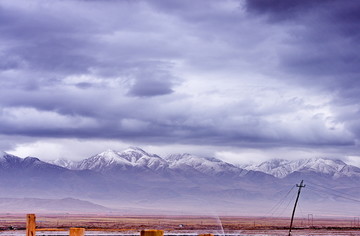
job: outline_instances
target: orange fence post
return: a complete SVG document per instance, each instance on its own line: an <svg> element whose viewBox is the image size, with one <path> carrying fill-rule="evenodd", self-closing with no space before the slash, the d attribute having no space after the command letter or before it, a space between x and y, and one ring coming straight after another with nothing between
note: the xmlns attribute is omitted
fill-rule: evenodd
<svg viewBox="0 0 360 236"><path fill-rule="evenodd" d="M26 236L36 236L36 218L35 214L27 214L26 219Z"/></svg>
<svg viewBox="0 0 360 236"><path fill-rule="evenodd" d="M140 236L162 236L164 235L164 231L162 230L142 230Z"/></svg>
<svg viewBox="0 0 360 236"><path fill-rule="evenodd" d="M85 232L85 228L70 228L70 234L68 235L73 236L84 236Z"/></svg>

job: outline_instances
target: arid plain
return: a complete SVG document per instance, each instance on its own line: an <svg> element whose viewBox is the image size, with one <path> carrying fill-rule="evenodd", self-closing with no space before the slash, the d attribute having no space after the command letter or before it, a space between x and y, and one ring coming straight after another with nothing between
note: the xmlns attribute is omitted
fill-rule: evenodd
<svg viewBox="0 0 360 236"><path fill-rule="evenodd" d="M60 214L56 215L37 215L37 227L38 235L53 235L55 231L57 235L65 235L69 228L74 227L81 227L85 228L87 233L95 236L99 232L111 235L139 235L139 232L144 229L157 229L164 230L166 235L179 234L196 235L202 233L211 233L221 235L225 234L244 235L287 235L289 224L289 218L280 218L244 217L228 216L224 217L220 216L166 216L162 215L146 216L126 215L128 216L92 214ZM339 219L329 218L315 219L311 220L302 218L295 219L293 235L360 235L360 228L358 219L346 218ZM25 214L2 214L0 217L0 235L21 235L26 226Z"/></svg>

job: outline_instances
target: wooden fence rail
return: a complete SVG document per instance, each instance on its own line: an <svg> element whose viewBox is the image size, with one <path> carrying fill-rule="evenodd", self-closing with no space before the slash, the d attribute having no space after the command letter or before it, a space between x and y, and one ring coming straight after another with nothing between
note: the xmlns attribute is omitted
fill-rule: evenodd
<svg viewBox="0 0 360 236"><path fill-rule="evenodd" d="M36 236L36 215L34 214L27 214L26 219L26 236ZM69 233L70 236L84 236L85 234L85 228L70 228Z"/></svg>

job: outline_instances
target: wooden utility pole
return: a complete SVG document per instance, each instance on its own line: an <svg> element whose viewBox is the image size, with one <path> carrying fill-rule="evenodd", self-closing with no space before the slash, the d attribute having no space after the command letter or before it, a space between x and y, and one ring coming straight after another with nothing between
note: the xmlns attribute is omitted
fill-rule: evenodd
<svg viewBox="0 0 360 236"><path fill-rule="evenodd" d="M300 185L296 184L298 185L295 186L299 188L298 191L296 200L294 206L292 214L291 221L290 225L289 232L288 236L291 236L291 233L293 222L295 212L299 197L300 196L301 188L305 187L305 185L303 185L303 179L300 183Z"/></svg>
<svg viewBox="0 0 360 236"><path fill-rule="evenodd" d="M36 236L36 218L35 214L27 214L26 221L26 236Z"/></svg>

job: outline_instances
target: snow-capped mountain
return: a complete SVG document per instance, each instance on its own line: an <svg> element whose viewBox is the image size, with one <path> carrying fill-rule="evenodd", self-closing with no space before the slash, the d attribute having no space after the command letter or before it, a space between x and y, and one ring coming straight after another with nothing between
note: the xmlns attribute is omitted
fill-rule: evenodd
<svg viewBox="0 0 360 236"><path fill-rule="evenodd" d="M91 170L96 172L105 173L109 171L115 173L119 172L134 171L140 174L144 171L150 171L154 173L159 173L164 172L172 174L176 173L187 177L197 175L220 177L232 177L240 178L245 176L249 177L261 174L271 175L277 178L284 178L294 173L307 173L320 174L330 176L334 179L344 177L360 177L360 168L349 165L340 160L335 160L323 158L318 158L294 160L290 160L276 159L264 162L258 165L248 165L239 167L218 159L210 157L203 157L190 154L172 154L163 158L158 155L149 153L137 147L131 147L123 151L108 150L78 162L74 162L70 160L60 159L46 163L34 157L21 158L2 152L0 155L0 168L23 168L32 166L36 166L45 168L63 168L71 170Z"/></svg>
<svg viewBox="0 0 360 236"><path fill-rule="evenodd" d="M360 176L360 168L353 166L347 164L340 160L336 160L321 158L314 158L310 159L303 159L291 161L289 160L276 159L261 163L260 165L251 165L242 167L248 170L260 171L265 173L270 174L278 178L283 178L295 172L307 173L311 172L328 175L337 178L345 176L349 177L354 176Z"/></svg>
<svg viewBox="0 0 360 236"><path fill-rule="evenodd" d="M262 163L258 165L243 165L242 167L247 170L250 170L263 172L274 176L278 178L282 178L295 171L299 169L300 166L303 166L304 162L306 162L306 160L302 160L292 161L280 159L272 159L274 160L267 161Z"/></svg>
<svg viewBox="0 0 360 236"><path fill-rule="evenodd" d="M65 159L55 159L57 160L46 161L50 164L56 165L64 168L71 169L75 169L78 164L78 162L73 161Z"/></svg>
<svg viewBox="0 0 360 236"><path fill-rule="evenodd" d="M217 176L222 175L229 175L240 176L248 172L244 170L229 163L220 160L215 158L201 157L189 154L171 154L164 158L169 162L169 167L174 170L179 170L196 171L206 175L213 175Z"/></svg>
<svg viewBox="0 0 360 236"><path fill-rule="evenodd" d="M22 161L22 159L13 155L3 152L1 152L0 155L0 168L5 169L6 169L14 167L19 166Z"/></svg>
<svg viewBox="0 0 360 236"><path fill-rule="evenodd" d="M22 170L27 169L25 170L36 169L63 169L62 167L45 162L44 162L39 159L35 157L31 157L21 158L4 152L0 154L0 169L11 170L9 169L16 170Z"/></svg>
<svg viewBox="0 0 360 236"><path fill-rule="evenodd" d="M359 168L351 165L347 165L343 167L339 172L340 173L336 173L335 172L334 177L341 177L345 176L349 177L353 177L355 176L360 177L360 168Z"/></svg>
<svg viewBox="0 0 360 236"><path fill-rule="evenodd" d="M239 167L215 158L205 157L189 154L175 154L164 157L146 152L140 148L132 147L122 151L107 150L77 163L66 160L57 160L50 163L46 163L35 157L20 158L6 153L0 153L0 197L41 197L56 198L73 197L108 201L112 201L116 204L123 203L130 204L148 203L152 206L157 202L159 207L164 205L162 201L167 201L171 207L182 202L186 205L190 202L196 205L205 203L205 209L211 205L228 206L232 212L234 205L242 204L246 207L249 200L260 202L276 200L287 192L291 186L304 180L308 188L304 192L304 200L320 202L331 199L339 200L339 192L353 196L358 196L360 192L358 185L360 178L360 168L349 165L341 161L337 160L315 158L292 161L278 159L265 162L259 165L249 165L245 167ZM328 196L330 188L338 192L336 196ZM325 190L320 188L326 184Z"/></svg>
<svg viewBox="0 0 360 236"><path fill-rule="evenodd" d="M64 160L59 160L51 163L70 169L77 170L91 170L104 173L110 171L115 173L120 171L124 173L131 170L140 173L145 170L149 170L155 173L159 173L163 171L170 173L176 173L187 176L192 176L197 175L219 177L239 177L260 178L259 176L271 175L277 178L284 178L293 173L312 173L329 175L334 178L347 177L360 177L360 168L348 165L342 161L322 158L318 158L294 160L290 160L276 159L261 163L260 165L249 165L239 167L221 160L211 157L203 157L190 154L171 154L163 158L155 154L150 154L138 147L131 147L123 151L108 150L76 163Z"/></svg>
<svg viewBox="0 0 360 236"><path fill-rule="evenodd" d="M159 171L168 168L168 163L163 159L157 155L153 154L149 154L140 148L135 147L131 147L121 152L112 150L111 149L86 159L82 161L77 164L76 169L85 170L85 169L97 171L101 172L115 169L119 170L142 169L147 169L155 171Z"/></svg>
<svg viewBox="0 0 360 236"><path fill-rule="evenodd" d="M51 197L49 198L59 197L79 196L85 192L95 194L106 187L106 179L94 172L70 170L59 166L42 161L35 157L30 157L22 158L5 153L0 154L0 197Z"/></svg>

